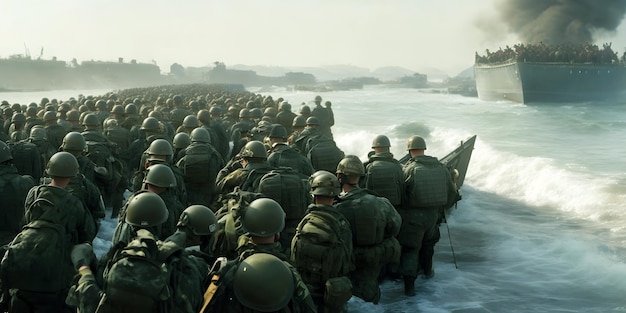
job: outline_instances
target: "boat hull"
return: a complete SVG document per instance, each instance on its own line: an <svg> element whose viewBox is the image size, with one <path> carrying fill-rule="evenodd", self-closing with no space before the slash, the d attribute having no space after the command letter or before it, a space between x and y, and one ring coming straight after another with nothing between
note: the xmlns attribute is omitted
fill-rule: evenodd
<svg viewBox="0 0 626 313"><path fill-rule="evenodd" d="M626 96L626 67L621 65L603 64L538 63L530 62L510 62L501 64L489 65L482 65L478 64L474 66L477 94L480 99L490 101L506 100L523 103L544 102L573 102L606 100Z"/></svg>

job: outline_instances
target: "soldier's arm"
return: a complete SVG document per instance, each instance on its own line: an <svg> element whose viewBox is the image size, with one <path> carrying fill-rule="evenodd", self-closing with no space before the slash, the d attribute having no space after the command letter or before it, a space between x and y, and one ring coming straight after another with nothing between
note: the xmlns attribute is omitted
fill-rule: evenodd
<svg viewBox="0 0 626 313"><path fill-rule="evenodd" d="M395 237L399 232L402 223L402 219L400 215L389 201L385 198L378 198L382 200L382 204L381 207L386 219L387 223L385 228L385 232L384 237L386 238L391 237Z"/></svg>

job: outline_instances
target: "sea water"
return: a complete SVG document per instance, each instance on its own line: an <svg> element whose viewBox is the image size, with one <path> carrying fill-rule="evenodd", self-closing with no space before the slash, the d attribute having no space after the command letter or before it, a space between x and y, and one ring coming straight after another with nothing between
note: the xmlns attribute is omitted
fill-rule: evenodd
<svg viewBox="0 0 626 313"><path fill-rule="evenodd" d="M626 159L626 101L523 105L509 102L487 102L472 98L413 89L367 87L361 90L320 93L324 101L331 101L335 117L333 132L338 145L348 154L355 154L365 161L375 135L386 134L391 140L393 154L399 158L405 154L406 140L412 135L421 135L426 139L428 155L443 157L462 141L475 134L477 139L464 185L461 190L463 198L448 217L448 224L441 224L441 239L435 249L435 277L429 280L418 278L416 285L417 297L404 297L402 281L383 282L380 305L373 305L353 297L347 306L351 312L626 312ZM315 93L278 89L250 90L287 99L296 113L303 102L312 107ZM44 96L61 99L77 96L78 92L61 91L36 94L0 93L0 100L24 103L37 102ZM106 219L94 244L101 254L108 246L115 220ZM84 91L86 95L103 93Z"/></svg>

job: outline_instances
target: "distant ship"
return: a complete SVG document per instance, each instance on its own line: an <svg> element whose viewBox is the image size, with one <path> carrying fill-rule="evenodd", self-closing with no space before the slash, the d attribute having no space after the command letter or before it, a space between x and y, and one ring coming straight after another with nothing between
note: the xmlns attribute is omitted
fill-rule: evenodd
<svg viewBox="0 0 626 313"><path fill-rule="evenodd" d="M623 97L626 93L626 67L622 64L567 63L563 62L525 62L512 59L504 62L492 64L475 64L474 69L477 94L480 99L490 101L506 100L523 103L600 101Z"/></svg>

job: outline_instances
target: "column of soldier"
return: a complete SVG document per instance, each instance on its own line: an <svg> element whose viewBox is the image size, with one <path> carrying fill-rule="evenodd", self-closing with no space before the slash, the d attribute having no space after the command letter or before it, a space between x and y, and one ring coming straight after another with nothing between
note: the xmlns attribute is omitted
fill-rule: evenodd
<svg viewBox="0 0 626 313"><path fill-rule="evenodd" d="M403 165L392 156L389 137L381 135L374 138L369 159L365 164L356 156L346 156L336 145L331 131L334 121L331 103L316 96L314 110L303 104L299 115L292 113L290 104L281 98L221 90L185 90L179 85L164 89L140 89L108 94L98 98L81 96L62 102L45 99L27 106L2 104L4 121L0 157L0 193L4 209L0 222L4 254L0 268L3 312L344 312L352 295L377 305L381 299L380 283L385 279L403 279L405 295L414 297L417 274L426 279L434 276L432 260L443 211L458 199L452 173L435 158L425 155L426 144L420 136L409 137L407 148L409 156ZM96 258L92 246L107 207L111 208L111 218L119 217L110 250Z"/></svg>

